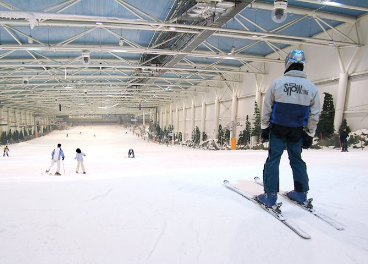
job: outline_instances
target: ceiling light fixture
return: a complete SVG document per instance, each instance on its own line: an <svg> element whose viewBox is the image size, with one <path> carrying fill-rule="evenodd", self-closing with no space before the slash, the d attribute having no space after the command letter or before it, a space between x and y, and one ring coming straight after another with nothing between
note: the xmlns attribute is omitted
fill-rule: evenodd
<svg viewBox="0 0 368 264"><path fill-rule="evenodd" d="M232 55L235 51L235 47L233 46L232 45L230 52L229 51L228 55Z"/></svg>

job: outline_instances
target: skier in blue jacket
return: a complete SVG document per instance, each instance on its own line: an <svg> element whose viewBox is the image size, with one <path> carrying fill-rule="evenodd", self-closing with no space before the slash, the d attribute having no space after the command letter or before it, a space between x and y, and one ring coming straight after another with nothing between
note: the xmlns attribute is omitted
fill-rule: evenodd
<svg viewBox="0 0 368 264"><path fill-rule="evenodd" d="M274 81L266 92L261 120L261 127L262 131L261 136L263 140L269 140L269 144L268 157L264 165L263 175L264 189L265 193L255 197L259 202L264 204L268 207L272 207L276 204L279 187L279 163L285 147L286 146L292 170L294 182L294 190L287 193L288 197L300 204L306 203L307 199L307 193L309 189L309 182L306 165L301 156L302 148L310 148L312 144L312 140L319 120L320 108L320 100L317 87L307 79L306 73L304 71L305 59L303 51L299 50L294 50L290 52L285 61L285 71L284 76Z"/></svg>
<svg viewBox="0 0 368 264"><path fill-rule="evenodd" d="M64 160L65 157L64 154L63 150L61 148L61 144L59 143L56 148L52 151L52 161L50 166L48 170L45 171L48 173L54 164L57 163L57 169L55 175L61 175L60 172L60 159Z"/></svg>

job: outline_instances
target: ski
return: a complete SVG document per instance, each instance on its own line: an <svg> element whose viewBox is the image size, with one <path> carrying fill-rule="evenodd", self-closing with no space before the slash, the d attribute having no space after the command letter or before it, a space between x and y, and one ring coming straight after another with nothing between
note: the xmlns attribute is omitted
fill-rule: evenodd
<svg viewBox="0 0 368 264"><path fill-rule="evenodd" d="M311 205L311 203L313 200L312 198L308 199L308 202L306 206L301 204L299 204L295 201L291 200L286 194L286 192L281 192L283 193L279 193L282 197L286 199L290 202L307 211L311 213L318 218L322 220L333 227L337 230L341 231L345 229L343 226L331 218L327 216L316 211ZM263 186L263 182L258 176L254 177L255 182L260 185Z"/></svg>
<svg viewBox="0 0 368 264"><path fill-rule="evenodd" d="M278 203L275 207L269 208L264 205L260 203L253 197L249 195L232 185L229 181L225 180L223 181L224 185L229 189L239 194L248 200L258 205L264 210L273 216L278 220L284 224L290 229L302 238L306 239L310 239L312 237L311 236L297 226L293 224L290 223L282 214L280 208L282 204L283 203Z"/></svg>

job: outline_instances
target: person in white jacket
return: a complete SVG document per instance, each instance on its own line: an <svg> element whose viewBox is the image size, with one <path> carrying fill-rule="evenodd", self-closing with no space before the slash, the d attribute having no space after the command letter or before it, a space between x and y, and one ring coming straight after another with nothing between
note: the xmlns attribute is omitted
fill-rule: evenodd
<svg viewBox="0 0 368 264"><path fill-rule="evenodd" d="M48 170L45 171L48 173L54 164L57 163L57 169L55 175L61 175L60 172L60 159L64 160L65 157L64 154L63 150L61 148L61 144L59 143L56 148L52 151L52 161L50 166Z"/></svg>
<svg viewBox="0 0 368 264"><path fill-rule="evenodd" d="M83 162L83 157L86 156L78 147L76 150L76 155L75 159L77 160L77 164L76 173L79 173L79 168L81 167L84 175L85 173L86 175L85 168Z"/></svg>
<svg viewBox="0 0 368 264"><path fill-rule="evenodd" d="M286 146L293 174L294 184L294 190L287 193L287 196L298 203L307 206L312 207L311 203L307 203L307 193L309 189L309 182L306 165L301 156L302 148L310 148L312 144L312 140L316 130L319 119L320 109L320 100L317 87L313 83L308 80L304 69L305 59L303 51L299 50L294 50L290 52L285 61L285 71L284 76L275 80L270 86L265 95L261 120L261 126L262 132L261 136L263 140L269 140L268 157L264 166L263 175L264 189L265 193L255 196L257 200L268 207L272 207L276 204L277 196L279 189L279 166L281 157Z"/></svg>

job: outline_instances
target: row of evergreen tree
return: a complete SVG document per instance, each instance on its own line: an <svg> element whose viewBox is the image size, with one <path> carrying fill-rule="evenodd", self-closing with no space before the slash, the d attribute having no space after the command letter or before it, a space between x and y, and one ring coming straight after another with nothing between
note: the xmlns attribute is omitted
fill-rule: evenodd
<svg viewBox="0 0 368 264"><path fill-rule="evenodd" d="M334 126L335 109L332 95L328 93L324 93L324 100L319 122L316 131L316 136L320 141L323 137L326 141L330 139L337 142L333 143L338 145L338 135L335 131ZM257 103L255 101L253 118L251 123L248 114L246 117L244 129L239 134L237 145L240 146L246 146L250 141L252 136L256 136L259 137L261 133L261 114ZM172 137L180 142L182 141L182 136L181 131L175 134L173 133L174 127L170 125L162 130L158 124L151 124L150 129L150 137L156 137L157 140L172 140ZM230 140L230 132L229 128L223 128L221 123L218 128L217 140L220 145L229 144ZM202 141L207 141L207 136L205 132L201 132L197 126L192 132L191 139L196 146ZM342 123L338 132L339 133L345 128L349 134L351 130L347 123L347 119L343 119Z"/></svg>
<svg viewBox="0 0 368 264"><path fill-rule="evenodd" d="M28 140L34 137L34 132L33 134L32 129L26 130L28 129L24 129L24 134L22 130L20 132L17 130L14 131L14 132L10 129L8 133L5 132L5 131L1 133L0 141L2 145L21 142L27 140ZM43 132L44 134L49 132L49 128L48 127L44 127Z"/></svg>

